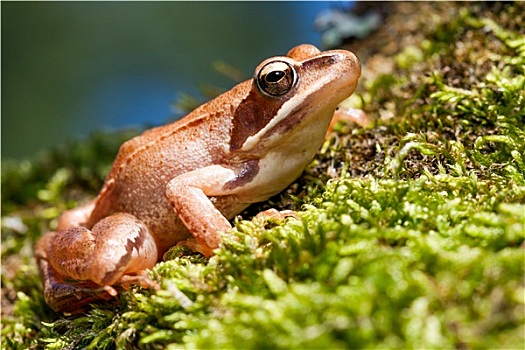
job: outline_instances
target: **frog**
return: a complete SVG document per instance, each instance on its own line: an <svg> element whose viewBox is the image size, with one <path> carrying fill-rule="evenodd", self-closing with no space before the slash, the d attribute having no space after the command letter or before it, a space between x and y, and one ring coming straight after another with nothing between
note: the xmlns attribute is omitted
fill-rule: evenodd
<svg viewBox="0 0 525 350"><path fill-rule="evenodd" d="M86 204L64 212L57 220L56 229L44 233L35 246L35 256L43 283L46 303L56 312L71 313L80 312L91 302L118 296L118 287L126 288L130 286L159 287L146 274L172 246L182 246L209 257L221 246L221 235L232 229L231 220L253 203L264 201L282 191L299 177L321 146L333 118L345 117L346 110L338 110L338 105L355 91L361 72L361 65L355 54L346 50L321 51L311 44L301 44L291 49L286 55L267 58L256 67L252 78L238 84L219 96L198 107L180 120L152 128L123 143L98 195Z"/></svg>

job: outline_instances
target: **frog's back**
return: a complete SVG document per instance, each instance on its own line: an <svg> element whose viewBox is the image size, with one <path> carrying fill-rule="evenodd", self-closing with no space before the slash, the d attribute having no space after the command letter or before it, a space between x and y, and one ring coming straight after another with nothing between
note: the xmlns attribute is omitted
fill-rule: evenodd
<svg viewBox="0 0 525 350"><path fill-rule="evenodd" d="M167 183L180 174L221 162L227 151L230 127L229 111L219 110L212 114L195 114L196 110L185 118L173 123L151 129L124 143L121 147L97 200L90 222L94 224L104 217L116 212L127 212L137 217L159 236L165 236L165 232L176 232L181 237L171 237L175 242L187 238L189 234L173 211L165 196Z"/></svg>
<svg viewBox="0 0 525 350"><path fill-rule="evenodd" d="M230 143L231 118L234 112L234 107L248 94L250 83L247 81L236 86L226 93L199 107L182 119L174 122L147 130L142 134L124 143L121 147L111 170L107 177L105 186L111 181L119 182L123 180L142 185L150 178L161 178L164 185L175 176L202 167L219 163L226 153Z"/></svg>

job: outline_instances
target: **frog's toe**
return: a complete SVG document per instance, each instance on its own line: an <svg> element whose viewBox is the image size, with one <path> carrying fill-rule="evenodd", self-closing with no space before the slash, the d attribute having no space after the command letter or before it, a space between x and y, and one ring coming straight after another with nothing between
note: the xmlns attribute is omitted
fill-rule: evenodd
<svg viewBox="0 0 525 350"><path fill-rule="evenodd" d="M207 257L209 257L213 255L213 249L209 247L205 244L199 242L197 239L193 238L189 238L189 239L182 241L178 242L177 245L178 246L186 248L194 252L197 252L202 254Z"/></svg>

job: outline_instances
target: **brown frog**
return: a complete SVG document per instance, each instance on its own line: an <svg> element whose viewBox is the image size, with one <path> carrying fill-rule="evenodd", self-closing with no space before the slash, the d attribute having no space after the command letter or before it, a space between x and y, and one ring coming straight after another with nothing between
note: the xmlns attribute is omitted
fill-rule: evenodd
<svg viewBox="0 0 525 350"><path fill-rule="evenodd" d="M152 285L143 272L156 264L170 247L181 243L209 257L220 244L220 233L231 229L230 220L252 203L265 200L283 190L297 178L312 159L322 142L339 103L351 95L356 87L361 70L359 61L353 53L344 50L320 51L312 45L299 45L285 55L266 59L255 70L253 78L235 86L230 90L196 109L181 120L149 130L123 144L98 196L86 205L66 212L59 218L56 230L45 234L36 245L36 256L43 280L46 302L56 311L75 312L87 303L118 294L113 286L134 284Z"/></svg>

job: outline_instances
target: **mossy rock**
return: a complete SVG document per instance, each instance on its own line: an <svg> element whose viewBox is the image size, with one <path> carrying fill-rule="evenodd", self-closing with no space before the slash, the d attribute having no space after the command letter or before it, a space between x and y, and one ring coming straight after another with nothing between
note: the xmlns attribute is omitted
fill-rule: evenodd
<svg viewBox="0 0 525 350"><path fill-rule="evenodd" d="M47 153L37 160L2 164L2 345L11 349L144 348L485 348L524 348L525 150L525 74L524 5L520 2L500 4L388 3L389 14L381 28L369 38L349 43L363 60L364 76L352 102L376 120L368 129L342 124L326 142L306 172L284 193L243 213L243 219L267 207L296 209L300 216L281 223L236 219L236 229L223 235L223 245L211 259L173 248L150 274L161 281L162 289L156 292L136 287L122 293L117 301L95 304L85 315L66 317L54 313L45 305L32 252L33 244L43 231L54 225L58 214L97 193L120 143L136 133L100 134ZM381 38L386 33L399 39L396 45L383 45Z"/></svg>

